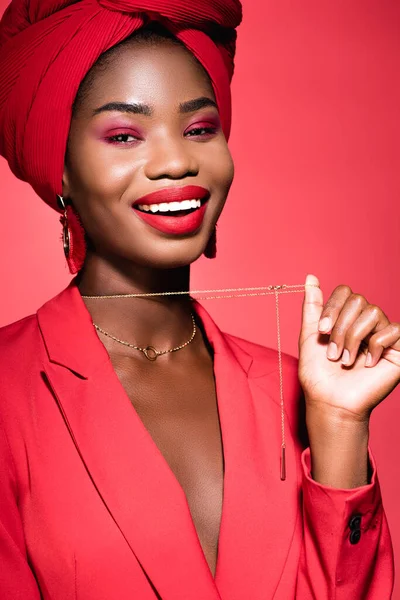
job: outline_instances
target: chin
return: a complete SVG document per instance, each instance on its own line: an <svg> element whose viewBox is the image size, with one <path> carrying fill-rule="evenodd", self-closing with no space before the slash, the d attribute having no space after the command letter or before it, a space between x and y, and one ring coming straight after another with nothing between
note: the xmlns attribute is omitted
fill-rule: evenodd
<svg viewBox="0 0 400 600"><path fill-rule="evenodd" d="M176 269L189 266L196 261L203 255L207 243L198 241L196 244L192 238L191 243L184 243L180 243L175 240L163 245L163 248L156 252L152 249L140 256L131 257L132 262L139 264L144 267L163 269Z"/></svg>

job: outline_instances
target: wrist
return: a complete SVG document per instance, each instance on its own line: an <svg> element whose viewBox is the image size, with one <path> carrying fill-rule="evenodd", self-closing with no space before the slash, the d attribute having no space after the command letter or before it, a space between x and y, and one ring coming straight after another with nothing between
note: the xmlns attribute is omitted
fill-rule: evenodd
<svg viewBox="0 0 400 600"><path fill-rule="evenodd" d="M305 402L307 409L307 414L315 416L315 418L322 419L328 423L337 424L335 423L345 426L347 423L351 428L353 424L356 429L357 424L362 425L369 425L371 410L356 411L348 408L322 402L319 399L309 395L305 395Z"/></svg>
<svg viewBox="0 0 400 600"><path fill-rule="evenodd" d="M368 484L368 452L369 430L369 419L355 419L345 410L308 405L306 409L306 422L310 446L312 470L312 477L321 484L339 488L353 488Z"/></svg>
<svg viewBox="0 0 400 600"><path fill-rule="evenodd" d="M340 407L325 406L320 403L311 402L306 399L306 417L307 427L310 434L310 429L317 434L321 431L329 435L332 431L332 435L336 435L339 430L343 435L354 436L369 434L370 415L361 415Z"/></svg>

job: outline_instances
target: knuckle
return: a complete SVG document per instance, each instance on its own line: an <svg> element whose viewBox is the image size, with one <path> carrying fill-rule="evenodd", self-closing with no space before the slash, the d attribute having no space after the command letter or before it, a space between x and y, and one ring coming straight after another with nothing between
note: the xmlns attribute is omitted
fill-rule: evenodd
<svg viewBox="0 0 400 600"><path fill-rule="evenodd" d="M366 299L363 295L355 293L353 293L351 297L351 300L355 303L360 306L364 306L368 305L368 303Z"/></svg>
<svg viewBox="0 0 400 600"><path fill-rule="evenodd" d="M369 349L373 352L379 348L382 348L382 342L381 338L377 335L373 336L372 336L370 340L368 345Z"/></svg>
<svg viewBox="0 0 400 600"><path fill-rule="evenodd" d="M369 304L368 307L369 312L373 315L378 316L382 313L382 309L378 306L374 304Z"/></svg>

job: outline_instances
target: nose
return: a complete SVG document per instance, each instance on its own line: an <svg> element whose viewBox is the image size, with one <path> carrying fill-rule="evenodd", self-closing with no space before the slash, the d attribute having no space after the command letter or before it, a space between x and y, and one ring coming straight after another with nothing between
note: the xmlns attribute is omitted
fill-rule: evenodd
<svg viewBox="0 0 400 600"><path fill-rule="evenodd" d="M150 151L145 168L145 173L148 179L152 180L167 179L180 179L197 175L199 171L199 163L190 147L191 143L184 139L171 139L154 142Z"/></svg>

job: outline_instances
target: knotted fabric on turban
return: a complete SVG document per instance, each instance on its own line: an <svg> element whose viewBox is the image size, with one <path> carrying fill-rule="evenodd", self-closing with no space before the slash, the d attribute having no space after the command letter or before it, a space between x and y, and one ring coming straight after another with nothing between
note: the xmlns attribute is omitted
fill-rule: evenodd
<svg viewBox="0 0 400 600"><path fill-rule="evenodd" d="M13 0L6 10L0 23L0 154L6 158L14 174L31 185L39 196L57 211L61 210L57 203L56 194L62 195L62 177L73 102L81 81L100 55L154 19L163 23L199 60L210 76L219 108L225 135L229 137L231 118L230 82L233 74L236 39L236 28L241 22L241 4L239 0Z"/></svg>

